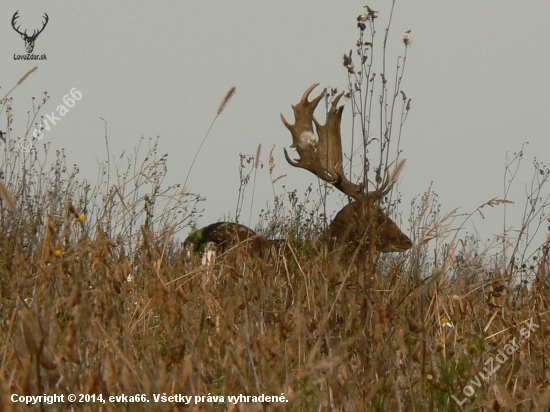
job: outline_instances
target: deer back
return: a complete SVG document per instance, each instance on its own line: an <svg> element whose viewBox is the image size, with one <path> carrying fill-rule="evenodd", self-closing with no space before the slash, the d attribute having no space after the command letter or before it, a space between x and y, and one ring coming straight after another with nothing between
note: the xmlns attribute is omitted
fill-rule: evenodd
<svg viewBox="0 0 550 412"><path fill-rule="evenodd" d="M186 249L191 249L195 252L202 254L206 249L209 243L214 245L218 251L222 253L238 245L241 245L252 252L256 253L261 250L262 242L261 237L248 227L237 223L223 222L218 222L209 225L189 235L184 243Z"/></svg>

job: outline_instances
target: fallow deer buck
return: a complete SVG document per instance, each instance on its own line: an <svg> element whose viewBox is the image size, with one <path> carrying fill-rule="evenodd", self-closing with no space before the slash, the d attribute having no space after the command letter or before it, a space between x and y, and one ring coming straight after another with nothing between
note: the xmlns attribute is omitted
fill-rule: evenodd
<svg viewBox="0 0 550 412"><path fill-rule="evenodd" d="M344 106L336 107L343 93L334 98L324 125L319 124L313 113L326 92L309 101L309 96L318 83L315 83L305 91L299 103L292 106L295 117L295 124L288 123L282 113L280 117L292 136L294 142L290 147L297 152L300 158L292 161L285 148L285 158L290 165L308 170L321 179L329 183L345 194L354 199L339 212L329 226L326 235L329 250L333 261L348 264L356 253L360 259L375 252L400 252L408 250L412 245L410 240L377 204L382 199L388 194L397 178L404 162L400 162L392 176L387 170L385 180L375 191L367 192L366 185L353 184L345 175L343 170L340 125ZM282 240L268 240L245 226L236 223L220 222L208 226L190 235L185 241L186 245L194 244L196 251L203 251L208 243L214 244L222 251L242 244L250 252L261 257L264 248L282 244ZM315 123L316 137L313 127Z"/></svg>
<svg viewBox="0 0 550 412"><path fill-rule="evenodd" d="M386 196L392 188L404 163L399 162L392 177L387 169L385 181L375 190L368 193L366 185L359 185L351 182L344 174L340 128L344 106L336 107L343 94L341 93L335 97L327 114L325 124L321 125L314 116L314 111L325 94L325 91L309 102L309 96L318 83L309 87L304 93L299 103L292 106L295 118L295 124L288 123L282 113L280 117L292 136L293 142L291 148L297 151L300 158L296 160L291 160L285 148L285 158L290 165L305 169L327 182L354 200L343 208L328 227L327 233L329 252L341 258L342 262L349 263L350 259L356 252L361 257L367 252L401 252L409 249L412 245L410 240L377 204ZM315 123L316 136L313 129Z"/></svg>

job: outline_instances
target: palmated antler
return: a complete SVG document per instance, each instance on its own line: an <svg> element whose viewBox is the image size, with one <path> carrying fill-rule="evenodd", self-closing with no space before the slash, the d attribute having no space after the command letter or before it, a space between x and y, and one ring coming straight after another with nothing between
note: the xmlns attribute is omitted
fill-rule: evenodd
<svg viewBox="0 0 550 412"><path fill-rule="evenodd" d="M305 91L299 103L292 106L295 117L295 124L289 124L281 112L281 119L292 135L293 141L291 148L297 151L300 157L296 160L291 160L285 148L285 159L293 166L303 168L311 172L323 180L334 185L339 190L355 199L361 198L365 191L365 186L355 184L348 180L344 173L342 163L342 150L340 128L342 114L344 106L336 107L343 93L338 94L333 101L324 125L319 124L313 114L319 102L324 97L325 91L311 101L307 100L311 92L319 83L315 83ZM313 122L315 125L317 136L314 135Z"/></svg>

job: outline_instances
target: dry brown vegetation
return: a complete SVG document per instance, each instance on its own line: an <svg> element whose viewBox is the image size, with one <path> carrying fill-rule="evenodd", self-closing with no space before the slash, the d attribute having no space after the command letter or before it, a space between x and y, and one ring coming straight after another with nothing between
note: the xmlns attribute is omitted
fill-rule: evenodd
<svg viewBox="0 0 550 412"><path fill-rule="evenodd" d="M539 163L528 216L516 243L504 234L495 247L483 249L476 238L454 236L456 214L440 215L436 199L430 191L412 204L409 233L414 247L405 253L375 255L344 268L330 266L315 234L322 231L322 221L306 215L291 192L289 210L263 216L262 222L286 235L289 253L269 262L249 255L237 246L206 266L182 252L178 233L194 222L199 197L176 187L163 188L167 156L158 157L154 141L142 156L137 149L120 163L107 162L101 166L97 184L77 180L78 170L67 167L64 153L57 153L51 167L45 168L44 155L49 148L36 145L29 153L19 150L18 141L32 134L33 124L20 136L11 131L11 98L5 96L2 109L7 115L3 145L0 259L0 402L5 410L310 411L456 411L460 410L511 411L546 411L550 406L550 359L548 243L529 255L523 245L530 244L529 222L545 222L544 207L537 203L550 172ZM11 402L12 394L29 396L81 394L102 395L104 402L25 405ZM231 403L228 396L284 396L285 402ZM154 402L154 395L192 395L191 406L180 402ZM149 402L109 402L109 396L145 394ZM359 19L361 34L374 18L370 11ZM403 95L402 126L411 104ZM496 206L506 201L494 199L482 206ZM347 66L350 76L355 76L350 54ZM209 396L222 396L224 402L211 402ZM33 111L35 118L46 97ZM204 396L203 402L195 403L195 396Z"/></svg>
<svg viewBox="0 0 550 412"><path fill-rule="evenodd" d="M334 271L322 257L312 257L306 248L292 244L296 259L284 255L270 265L236 248L206 267L187 257L169 239L170 231L157 231L145 222L134 238L111 237L96 222L94 227L79 214L86 206L71 206L76 193L67 192L67 199L44 202L45 208L19 215L2 208L1 339L1 399L6 410L24 410L20 404L10 405L10 395L63 394L130 395L145 394L152 403L154 394L224 395L224 403L202 403L192 408L204 410L381 410L460 410L451 395L463 400L462 390L483 370L488 359L514 339L520 340L527 321L539 325L489 380L482 383L464 409L529 411L547 409L549 331L548 326L548 282L545 259L536 262L537 279L531 288L510 285L514 273L506 277L488 263L487 256L469 253L467 244L435 260L428 258L422 231L415 233L415 246L409 254L381 255L374 273L358 263L347 271ZM265 404L229 404L227 395L284 395L288 402ZM105 410L151 410L152 404L108 402L100 406ZM176 403L154 403L154 410L189 410L188 406ZM79 410L99 410L98 403L72 405ZM45 405L45 410L70 410L70 404ZM147 202L144 197L131 206L136 214ZM26 202L23 194L14 196L19 208Z"/></svg>

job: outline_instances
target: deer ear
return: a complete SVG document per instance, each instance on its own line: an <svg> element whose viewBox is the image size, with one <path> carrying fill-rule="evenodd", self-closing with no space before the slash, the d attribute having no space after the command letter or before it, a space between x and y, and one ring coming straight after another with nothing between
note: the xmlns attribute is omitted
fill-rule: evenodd
<svg viewBox="0 0 550 412"><path fill-rule="evenodd" d="M21 34L21 38L25 40L25 35L23 34Z"/></svg>

